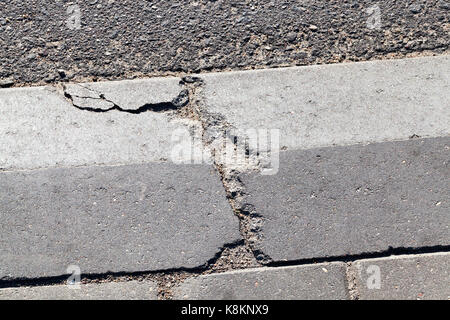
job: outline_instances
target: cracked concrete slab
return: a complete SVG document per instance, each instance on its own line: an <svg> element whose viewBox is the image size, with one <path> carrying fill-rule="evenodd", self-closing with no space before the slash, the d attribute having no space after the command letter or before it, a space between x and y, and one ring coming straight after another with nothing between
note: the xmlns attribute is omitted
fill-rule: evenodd
<svg viewBox="0 0 450 320"><path fill-rule="evenodd" d="M161 270L200 267L218 254L224 245L240 241L239 222L232 211L217 173L210 165L178 165L166 163L148 163L150 164L104 167L58 168L0 173L0 244L0 279L35 278L65 275L68 265L79 265L82 274L91 274Z"/></svg>
<svg viewBox="0 0 450 320"><path fill-rule="evenodd" d="M333 147L281 152L278 175L265 176L254 172L241 174L239 178L245 187L244 207L262 217L258 232L260 239L255 246L274 261L280 261L343 256L385 251L391 248L418 248L450 245L450 203L450 172L449 167L450 137L443 137L340 147Z"/></svg>
<svg viewBox="0 0 450 320"><path fill-rule="evenodd" d="M65 87L66 92L53 87L7 89L0 91L0 132L2 139L0 146L0 211L4 212L1 218L0 278L11 279L49 277L63 275L68 265L78 265L84 273L90 274L194 268L204 265L226 245L240 241L239 224L227 200L218 172L210 165L190 165L197 155L208 160L208 153L199 145L191 148L191 130L198 129L200 123L178 117L176 110L186 104L187 93L177 78L166 78L108 83L75 84ZM67 91L73 89L72 94L82 100L111 103L102 113L90 105L87 110L81 110L67 98ZM175 110L165 110L158 108L167 104Z"/></svg>
<svg viewBox="0 0 450 320"><path fill-rule="evenodd" d="M64 97L63 93L52 87L36 87L30 88L4 89L0 91L0 134L1 138L0 149L0 170L30 169L63 166L104 165L170 161L173 157L174 148L185 143L190 143L190 129L199 125L195 122L176 118L174 112L155 112L149 111L136 114L114 110L104 113L96 113L77 109ZM89 85L98 90L104 90L108 96L126 109L143 104L170 101L178 96L182 90L176 79L147 80L116 82L112 84L95 84ZM207 160L208 154L197 149L192 156L192 160L199 155ZM190 160L191 155L187 155L185 159ZM92 91L86 93L94 96Z"/></svg>
<svg viewBox="0 0 450 320"><path fill-rule="evenodd" d="M117 105L109 99L101 95L100 91L95 91L86 85L78 84L73 84L71 85L64 86L64 93L66 97L70 99L73 105L81 109L94 110L100 110L107 111L112 109Z"/></svg>
<svg viewBox="0 0 450 320"><path fill-rule="evenodd" d="M359 298L363 300L372 300L376 299L385 300L450 300L450 253L442 253L392 257L355 261L353 265L357 275L356 282L358 290Z"/></svg>
<svg viewBox="0 0 450 320"><path fill-rule="evenodd" d="M200 77L204 80L203 96L205 105L209 112L221 114L227 122L243 134L249 129L280 129L280 148L292 150L339 145L347 145L395 140L404 140L414 135L422 137L436 137L450 135L450 56L445 56L389 61L382 61L264 70L205 74Z"/></svg>
<svg viewBox="0 0 450 320"><path fill-rule="evenodd" d="M384 251L391 247L415 247L445 245L450 242L446 212L448 205L443 199L449 198L448 171L446 161L450 131L449 86L450 60L448 56L437 57L265 70L242 72L214 73L201 76L202 111L215 127L225 130L232 128L237 135L244 136L251 130L280 129L280 162L274 175L262 175L243 166L238 167L225 163L221 164L232 200L245 226L245 234L255 253L261 262L309 259ZM429 140L407 140L425 137L436 138ZM214 123L215 118L219 120L219 126Z"/></svg>
<svg viewBox="0 0 450 320"><path fill-rule="evenodd" d="M37 287L24 287L0 289L0 300L157 300L157 283L150 281L131 281L127 282L121 282L82 284L78 290L72 287L65 285L45 286Z"/></svg>
<svg viewBox="0 0 450 320"><path fill-rule="evenodd" d="M188 279L174 289L174 299L183 300L187 299L192 300L272 300L276 299L283 300L322 300L337 299L341 300L348 299L346 280L346 265L342 263L325 263L320 264L290 267L249 269L217 274L206 275Z"/></svg>
<svg viewBox="0 0 450 320"><path fill-rule="evenodd" d="M173 109L184 106L187 102L188 97L185 90L180 84L180 78L170 77L168 78L163 78L139 80L129 80L106 82L101 82L78 84L70 84L64 85L64 91L66 96L72 100L75 106L86 109L107 111L116 107L121 110L130 111L137 111L148 105L149 109L152 105L159 106L172 104Z"/></svg>

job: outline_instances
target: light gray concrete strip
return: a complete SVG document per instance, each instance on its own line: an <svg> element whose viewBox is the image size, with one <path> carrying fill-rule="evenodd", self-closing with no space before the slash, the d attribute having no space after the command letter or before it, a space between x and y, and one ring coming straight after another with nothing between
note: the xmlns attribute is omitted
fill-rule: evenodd
<svg viewBox="0 0 450 320"><path fill-rule="evenodd" d="M284 300L295 299L348 299L346 280L346 268L344 263L329 263L323 264L290 267L253 269L201 276L187 280L174 290L174 299L225 300L271 300L280 299Z"/></svg>
<svg viewBox="0 0 450 320"><path fill-rule="evenodd" d="M249 210L253 210L262 217L260 249L276 261L350 255L383 251L391 247L413 248L442 245L450 245L450 171L449 167L450 137L418 139L407 141L378 143L365 146L334 147L281 152L280 157L280 168L277 175L266 176L256 173L241 174L241 178L246 188L245 202Z"/></svg>
<svg viewBox="0 0 450 320"><path fill-rule="evenodd" d="M407 139L414 134L423 137L434 137L450 135L450 56L445 56L422 58L289 68L279 69L206 74L201 76L205 81L204 96L209 111L222 114L231 125L244 132L248 129L280 129L280 146L290 149L299 149Z"/></svg>
<svg viewBox="0 0 450 320"><path fill-rule="evenodd" d="M82 274L96 274L110 272L128 272L197 267L204 264L218 253L224 244L236 242L241 239L238 220L232 212L219 177L211 166L195 165L179 166L167 163L149 163L151 164L107 167L58 168L30 171L6 172L0 173L0 278L33 278L64 275L69 265L79 265Z"/></svg>
<svg viewBox="0 0 450 320"><path fill-rule="evenodd" d="M157 300L157 283L149 281L131 281L127 282L116 282L92 284L83 284L77 289L72 286L62 285L35 287L25 287L0 289L0 300Z"/></svg>
<svg viewBox="0 0 450 320"><path fill-rule="evenodd" d="M356 261L353 266L356 270L357 277L356 281L360 299L386 299L390 300L394 299L423 300L429 299L450 300L450 253L437 253L435 254L429 254L409 256L402 256Z"/></svg>
<svg viewBox="0 0 450 320"><path fill-rule="evenodd" d="M115 110L99 113L76 109L60 92L48 87L5 89L0 91L0 170L29 169L62 166L103 165L112 165L172 160L172 151L180 142L172 140L174 133L178 137L184 136L189 137L188 126L194 124L171 119L171 113L162 113L150 111L138 114L132 114ZM122 91L113 97L125 105L134 99L140 104L148 97L149 101L160 99L164 102L172 93L179 92L180 88L176 83L162 81L161 85L155 85L155 80L148 80L150 84L144 87L149 90L132 96L133 91L126 93L130 82L124 82ZM172 83L171 92L167 95L161 87ZM108 86L118 90L121 81ZM98 85L106 90L106 84Z"/></svg>

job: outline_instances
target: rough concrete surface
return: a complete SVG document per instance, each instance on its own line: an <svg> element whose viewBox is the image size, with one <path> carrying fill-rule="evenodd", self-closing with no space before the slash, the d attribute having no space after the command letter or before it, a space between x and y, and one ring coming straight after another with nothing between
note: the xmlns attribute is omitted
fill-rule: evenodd
<svg viewBox="0 0 450 320"><path fill-rule="evenodd" d="M157 287L156 283L148 281L130 281L128 282L117 282L93 284L84 284L78 289L64 285L47 286L37 287L25 287L0 289L0 300L157 300Z"/></svg>
<svg viewBox="0 0 450 320"><path fill-rule="evenodd" d="M234 243L240 240L239 223L225 197L225 192L217 174L211 166L191 165L180 166L164 163L106 167L63 168L0 173L0 262L0 279L33 278L65 275L68 265L79 265L82 274L96 274L112 272L131 272L200 267L216 256L226 244Z"/></svg>
<svg viewBox="0 0 450 320"><path fill-rule="evenodd" d="M184 0L164 1L124 0L120 1L104 0L84 1L12 0L1 2L0 13L0 76L5 85L87 79L128 78L136 76L257 67L271 67L283 65L299 65L375 59L444 52L448 50L449 6L448 0L381 0L376 2L369 0L313 0L297 1L250 0L218 1L202 0L198 1Z"/></svg>
<svg viewBox="0 0 450 320"><path fill-rule="evenodd" d="M354 265L357 275L357 284L360 299L383 299L390 300L394 299L409 300L427 300L431 299L446 300L450 300L450 252L431 254L393 257L356 261ZM378 284L373 277L377 276L378 270L381 280Z"/></svg>
<svg viewBox="0 0 450 320"><path fill-rule="evenodd" d="M261 251L276 261L330 257L380 252L392 248L417 248L450 245L450 203L450 172L449 167L450 137L432 138L345 147L335 147L281 152L279 170L277 175L264 176L257 173L245 173L240 177L245 187L244 206L260 215L263 220L260 233L262 239L258 246Z"/></svg>
<svg viewBox="0 0 450 320"><path fill-rule="evenodd" d="M280 147L287 150L397 140L404 140L414 135L425 137L436 137L450 135L450 56L442 56L388 61L380 61L322 66L299 67L282 69L218 73L201 75L205 83L202 94L208 111L221 114L228 123L244 134L249 129L280 129Z"/></svg>
<svg viewBox="0 0 450 320"><path fill-rule="evenodd" d="M321 299L348 299L346 279L346 266L343 262L291 267L250 269L243 271L234 271L226 273L207 275L189 279L182 283L179 287L174 289L174 299L215 300L258 300Z"/></svg>

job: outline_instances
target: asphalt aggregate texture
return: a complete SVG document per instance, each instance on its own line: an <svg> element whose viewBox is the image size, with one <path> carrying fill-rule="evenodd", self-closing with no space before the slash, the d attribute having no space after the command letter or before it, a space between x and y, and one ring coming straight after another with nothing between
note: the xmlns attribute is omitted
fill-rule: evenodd
<svg viewBox="0 0 450 320"><path fill-rule="evenodd" d="M242 69L332 63L447 53L449 44L450 1L446 0L422 0L406 1L382 0L375 2L368 0L317 0L303 1L235 0L159 1L127 0L52 1L48 0L1 0L0 7L0 87L68 81L90 81L194 73L216 70Z"/></svg>

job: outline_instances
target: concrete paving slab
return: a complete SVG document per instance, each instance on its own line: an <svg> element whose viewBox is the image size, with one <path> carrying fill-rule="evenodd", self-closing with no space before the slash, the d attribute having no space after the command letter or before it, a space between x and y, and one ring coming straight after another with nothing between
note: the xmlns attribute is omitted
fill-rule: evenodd
<svg viewBox="0 0 450 320"><path fill-rule="evenodd" d="M24 287L0 289L0 300L157 300L157 283L149 281L131 281L127 282L116 282L92 284L84 284L78 289L64 285L60 285L36 287Z"/></svg>
<svg viewBox="0 0 450 320"><path fill-rule="evenodd" d="M246 189L244 205L261 216L262 224L259 233L262 239L257 246L267 255L276 261L342 256L384 251L390 248L414 248L450 245L450 172L449 167L450 137L443 137L342 147L336 147L280 152L279 174L267 176L256 173L245 173L240 177Z"/></svg>
<svg viewBox="0 0 450 320"><path fill-rule="evenodd" d="M187 299L204 300L260 300L319 299L348 299L346 280L346 267L344 263L327 263L321 264L290 267L249 269L218 274L214 274L188 279L174 290L174 298L181 300Z"/></svg>
<svg viewBox="0 0 450 320"><path fill-rule="evenodd" d="M149 111L138 114L132 114L115 110L99 113L76 109L61 93L50 87L36 87L32 88L5 89L0 91L0 170L29 169L64 166L103 165L171 161L173 149L181 142L172 140L175 132L178 137L189 137L188 126L195 126L192 122L175 120L170 113ZM163 102L170 97L175 98L180 91L176 80L158 80L131 82L124 82L122 90L118 89L122 84L118 82L111 84L97 84L92 87L104 90L120 103L132 108L130 104L133 99L139 104L147 100L151 102L159 99ZM138 88L149 91L134 92ZM130 93L137 93L133 98ZM202 155L207 159L207 154Z"/></svg>
<svg viewBox="0 0 450 320"><path fill-rule="evenodd" d="M436 57L318 66L207 74L200 76L205 82L204 94L205 103L209 111L223 115L230 124L245 134L247 129L280 129L280 145L283 149L294 150L339 145L346 145L397 140L405 140L414 135L422 137L436 137L450 135L450 56Z"/></svg>
<svg viewBox="0 0 450 320"><path fill-rule="evenodd" d="M82 274L97 274L111 272L130 272L199 267L214 257L225 244L240 241L239 223L228 202L221 182L213 167L204 165L178 165L166 163L148 163L150 164L106 167L56 168L30 171L4 172L0 175L0 279L33 278L65 275L69 265L79 265Z"/></svg>
<svg viewBox="0 0 450 320"><path fill-rule="evenodd" d="M359 298L364 300L383 299L391 300L396 299L407 300L426 300L431 299L446 300L450 299L450 253L441 253L406 256L402 256L355 261L354 264L357 276L356 281L358 289Z"/></svg>

